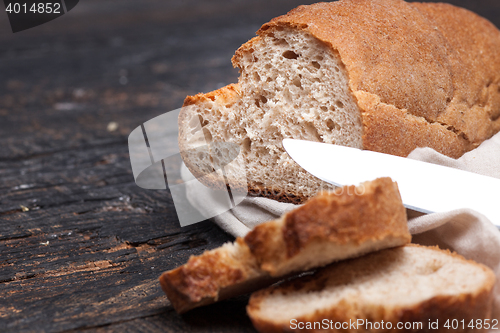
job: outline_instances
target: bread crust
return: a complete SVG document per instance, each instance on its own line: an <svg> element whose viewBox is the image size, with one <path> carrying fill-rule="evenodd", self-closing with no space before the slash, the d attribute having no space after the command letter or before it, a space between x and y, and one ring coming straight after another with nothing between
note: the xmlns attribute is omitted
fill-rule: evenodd
<svg viewBox="0 0 500 333"><path fill-rule="evenodd" d="M486 282L473 293L450 295L438 295L413 306L392 308L386 307L382 304L370 308L369 313L360 312L355 303L347 299L340 301L337 306L320 310L308 315L296 318L298 322L312 322L326 319L335 322L349 322L349 320L366 319L373 323L382 321L386 323L391 322L395 328L398 322L423 322L423 330L418 331L446 332L450 331L442 326L448 319L468 322L473 319L486 319L490 318L492 303L492 292L495 282L495 275L489 268L447 250L441 250L437 247L427 247L409 243L406 247L419 247L441 252L468 263L482 270L486 276ZM313 275L297 279L253 293L247 307L247 311L256 329L260 332L291 332L289 323L273 322L260 317L259 313L262 302L270 295L276 292L283 294L305 288L311 291L318 291L324 288L325 279L328 275L329 266L317 272ZM395 329L375 330L357 330L347 329L342 332L381 332L404 331ZM428 324L439 319L440 326L439 330L429 329ZM484 331L465 327L465 330L457 330L461 332ZM313 332L326 331L334 332L338 330L309 330ZM385 251L396 251L399 249L390 249ZM383 256L379 255L378 260Z"/></svg>
<svg viewBox="0 0 500 333"><path fill-rule="evenodd" d="M427 122L423 117L418 117L392 106L381 102L379 97L369 93L358 91L356 95L360 108L364 110L363 115L364 136L363 137L365 149L382 152L394 155L405 156L409 154L415 147L431 147L445 155L457 157L469 149L471 145L465 138L463 134L458 134L449 130L440 124Z"/></svg>
<svg viewBox="0 0 500 333"><path fill-rule="evenodd" d="M296 193L289 191L286 192L281 189L275 187L265 186L255 183L257 182L250 181L248 184L248 193L253 196L263 197L281 202L297 204L303 204L310 198L306 196Z"/></svg>
<svg viewBox="0 0 500 333"><path fill-rule="evenodd" d="M305 254L313 245L318 246L325 242L350 247L358 247L373 240L394 239L401 245L412 240L406 224L406 211L404 207L396 184L389 178L380 178L373 181L365 183L358 187L348 186L338 189L332 194L321 194L308 201L305 205L286 214L281 220L256 226L245 238L246 243L262 269L273 275L281 274L288 261L293 261L294 257ZM304 271L311 267L304 267Z"/></svg>
<svg viewBox="0 0 500 333"><path fill-rule="evenodd" d="M362 115L364 128L363 144L366 149L403 156L420 146L428 146L446 155L456 158L474 148L500 130L500 55L497 51L500 47L500 32L490 22L467 10L446 4L420 3L409 3L399 0L345 0L328 3L319 3L307 6L301 6L263 25L257 33L261 36L272 34L275 29L291 28L306 31L331 47L331 51L338 53L348 72L350 88L355 96L360 91L375 96L382 103L392 107L392 114L380 115L381 109L379 104L358 100ZM233 58L233 64L238 67L242 55L252 47L252 41L240 47ZM404 124L403 129L383 125L392 116L396 116L397 125ZM400 117L395 110L414 117ZM413 125L418 125L419 129L413 131Z"/></svg>
<svg viewBox="0 0 500 333"><path fill-rule="evenodd" d="M230 106L239 99L240 90L238 84L230 84L217 90L207 93L199 93L193 96L187 96L184 101L183 106L184 107L197 104L201 102L209 101L214 101L217 99L219 103L224 104L229 107Z"/></svg>
<svg viewBox="0 0 500 333"><path fill-rule="evenodd" d="M236 242L239 247L238 255L238 259L233 258L223 247L208 251L199 256L191 256L186 264L164 273L160 277L160 285L169 298L173 306L178 313L183 313L193 308L209 304L225 298L220 294L221 290L230 286L234 287L255 279L254 284L258 286L259 284L258 280L267 280L267 275L260 271L257 266L255 260L248 250L248 248L241 238L237 238Z"/></svg>

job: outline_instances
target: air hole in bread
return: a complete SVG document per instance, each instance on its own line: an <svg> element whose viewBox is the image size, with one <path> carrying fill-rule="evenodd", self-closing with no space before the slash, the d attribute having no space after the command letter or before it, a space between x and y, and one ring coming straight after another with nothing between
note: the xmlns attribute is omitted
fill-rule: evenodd
<svg viewBox="0 0 500 333"><path fill-rule="evenodd" d="M288 51L283 52L282 56L288 59L296 59L300 56L298 54L290 50L286 50Z"/></svg>
<svg viewBox="0 0 500 333"><path fill-rule="evenodd" d="M302 88L301 82L300 78L294 78L293 82L292 80L293 85L295 85L297 87Z"/></svg>
<svg viewBox="0 0 500 333"><path fill-rule="evenodd" d="M325 112L329 111L327 110L329 109L325 106L321 106L320 109Z"/></svg>
<svg viewBox="0 0 500 333"><path fill-rule="evenodd" d="M203 129L203 133L205 137L206 142L208 143L212 142L212 137L211 133L208 129L204 128Z"/></svg>
<svg viewBox="0 0 500 333"><path fill-rule="evenodd" d="M255 81L258 82L261 80L261 79L258 73L256 72L254 72L253 75Z"/></svg>
<svg viewBox="0 0 500 333"><path fill-rule="evenodd" d="M261 107L261 103L264 104L268 102L266 101L268 101L266 97L262 95L259 95L259 98L255 99L255 105L260 108Z"/></svg>
<svg viewBox="0 0 500 333"><path fill-rule="evenodd" d="M334 69L337 73L338 72L341 70L337 67L334 67Z"/></svg>
<svg viewBox="0 0 500 333"><path fill-rule="evenodd" d="M249 152L251 149L251 143L252 143L250 138L248 137L247 137L243 140L242 147L243 151L245 152Z"/></svg>
<svg viewBox="0 0 500 333"><path fill-rule="evenodd" d="M284 48L289 47L289 43L285 40L283 39L276 39L274 42L274 43L276 46Z"/></svg>
<svg viewBox="0 0 500 333"><path fill-rule="evenodd" d="M316 67L314 68L318 69L322 66L316 61L312 61L312 63L311 63L313 67Z"/></svg>
<svg viewBox="0 0 500 333"><path fill-rule="evenodd" d="M330 119L329 118L326 122L326 124L329 130L334 130L332 129L340 130L340 125L339 125L332 120Z"/></svg>
<svg viewBox="0 0 500 333"><path fill-rule="evenodd" d="M319 142L323 142L323 141L315 126L311 123L307 122L304 125L304 127L308 134L310 135Z"/></svg>
<svg viewBox="0 0 500 333"><path fill-rule="evenodd" d="M420 267L417 268L417 274L422 275L430 275L435 273L440 269L442 268L443 264L444 263L438 262L432 262L427 265Z"/></svg>
<svg viewBox="0 0 500 333"><path fill-rule="evenodd" d="M337 107L342 109L343 107L344 109L344 104L340 101L336 101L336 105Z"/></svg>

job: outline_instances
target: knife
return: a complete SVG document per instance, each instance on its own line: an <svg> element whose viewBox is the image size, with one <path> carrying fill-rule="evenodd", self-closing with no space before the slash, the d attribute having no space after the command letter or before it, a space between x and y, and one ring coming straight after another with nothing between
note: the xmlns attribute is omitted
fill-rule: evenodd
<svg viewBox="0 0 500 333"><path fill-rule="evenodd" d="M444 212L457 209L470 208L484 215L496 226L500 228L500 179L490 177L452 168L415 160L381 153L325 143L291 139L283 139L283 146L290 157L309 173L324 181L338 186L356 184L381 177L389 177L398 183L399 190L405 207L424 213Z"/></svg>

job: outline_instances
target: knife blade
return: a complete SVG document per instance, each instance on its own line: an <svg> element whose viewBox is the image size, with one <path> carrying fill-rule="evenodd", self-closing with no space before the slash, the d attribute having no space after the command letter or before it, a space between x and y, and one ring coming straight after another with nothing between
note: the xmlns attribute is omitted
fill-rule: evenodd
<svg viewBox="0 0 500 333"><path fill-rule="evenodd" d="M500 179L490 177L470 172L420 161L381 153L325 143L291 139L283 139L283 146L290 157L309 173L324 181L338 186L356 184L382 177L389 177L397 182L404 205L408 208L425 213L444 212L457 209L470 208L484 215L496 226L500 228Z"/></svg>

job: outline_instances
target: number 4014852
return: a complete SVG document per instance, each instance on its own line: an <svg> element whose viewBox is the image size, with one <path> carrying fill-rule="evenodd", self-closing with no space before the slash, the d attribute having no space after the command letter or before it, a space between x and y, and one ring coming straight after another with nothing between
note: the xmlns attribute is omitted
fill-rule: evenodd
<svg viewBox="0 0 500 333"><path fill-rule="evenodd" d="M25 13L52 14L61 14L61 3L39 3L35 4L35 3L30 6L24 2L24 4L18 3L9 3L6 8L6 12L11 13L16 13L14 14L22 13L27 14Z"/></svg>
<svg viewBox="0 0 500 333"><path fill-rule="evenodd" d="M494 329L492 330L498 329L499 321L498 319L484 319L470 320L468 323L464 320L460 320L455 319L451 320L448 319L443 326L448 329L464 329L467 327L471 329Z"/></svg>

